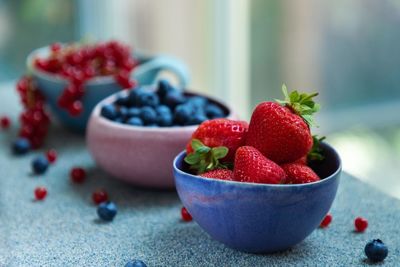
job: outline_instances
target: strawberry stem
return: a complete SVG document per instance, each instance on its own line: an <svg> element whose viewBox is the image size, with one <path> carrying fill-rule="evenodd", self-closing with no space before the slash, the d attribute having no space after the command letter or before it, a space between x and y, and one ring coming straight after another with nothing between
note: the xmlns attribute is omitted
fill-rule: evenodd
<svg viewBox="0 0 400 267"><path fill-rule="evenodd" d="M319 138L318 135L313 135L313 144L312 148L308 154L307 157L307 161L321 161L325 159L325 156L322 154L323 150L321 147L321 142L327 138L324 136L323 136Z"/></svg>
<svg viewBox="0 0 400 267"><path fill-rule="evenodd" d="M280 104L289 108L295 113L303 118L306 123L310 126L314 126L313 114L317 112L320 108L320 105L314 102L313 99L314 97L318 96L318 93L313 93L309 94L305 93L300 93L296 90L289 93L285 84L282 84L282 91L285 98L284 100L275 100Z"/></svg>
<svg viewBox="0 0 400 267"><path fill-rule="evenodd" d="M224 168L225 169L229 167L219 162L219 160L225 157L228 153L228 148L223 146L210 148L210 147L204 145L201 141L197 139L193 139L191 143L194 152L187 155L184 159L185 162L190 165L190 169L195 170L197 174L201 174L208 171L220 168Z"/></svg>

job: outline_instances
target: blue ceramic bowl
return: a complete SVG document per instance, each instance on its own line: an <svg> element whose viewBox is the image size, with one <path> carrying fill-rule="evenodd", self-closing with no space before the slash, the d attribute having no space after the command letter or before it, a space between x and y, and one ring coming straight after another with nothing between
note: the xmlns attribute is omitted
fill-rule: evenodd
<svg viewBox="0 0 400 267"><path fill-rule="evenodd" d="M336 195L341 171L341 161L336 151L330 145L322 144L326 160L312 167L319 176L324 178L320 181L307 184L287 185L281 185L246 183L205 178L198 176L192 175L184 171L186 167L184 162L185 152L180 153L175 159L173 164L176 188L183 205L187 208L193 218L210 236L232 248L251 253L268 253L285 250L299 243L303 240L317 228L324 217L328 212Z"/></svg>
<svg viewBox="0 0 400 267"><path fill-rule="evenodd" d="M37 69L33 66L33 62L36 57L46 57L50 54L48 46L32 51L27 58L27 65L28 69L38 84L39 88L45 96L52 111L63 125L73 130L80 132L84 132L91 112L97 103L108 96L121 90L121 88L114 80L112 76L98 77L88 80L85 84L85 94L82 100L84 108L83 113L77 117L70 116L68 112L58 106L57 101L69 81L59 76L47 73ZM178 60L172 57L162 55L151 57L138 54L134 57L140 62L133 72L133 77L137 80L140 85L150 85L154 83L158 75L162 71L169 71L173 73L177 76L181 87L185 88L189 80L188 70L184 64Z"/></svg>

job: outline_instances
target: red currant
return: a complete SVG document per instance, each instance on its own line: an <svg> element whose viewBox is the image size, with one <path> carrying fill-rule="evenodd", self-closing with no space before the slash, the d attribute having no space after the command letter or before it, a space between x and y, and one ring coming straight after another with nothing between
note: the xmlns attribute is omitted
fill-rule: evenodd
<svg viewBox="0 0 400 267"><path fill-rule="evenodd" d="M79 167L76 167L71 170L70 175L71 180L75 183L81 183L85 180L86 176L86 172L83 168Z"/></svg>
<svg viewBox="0 0 400 267"><path fill-rule="evenodd" d="M5 116L0 118L0 122L1 128L6 129L8 129L10 127L11 123L11 121L9 117Z"/></svg>
<svg viewBox="0 0 400 267"><path fill-rule="evenodd" d="M327 214L320 224L321 229L322 228L325 228L329 226L329 225L332 221L332 216L331 214Z"/></svg>
<svg viewBox="0 0 400 267"><path fill-rule="evenodd" d="M51 51L53 52L57 52L61 50L61 44L59 43L53 43L50 47Z"/></svg>
<svg viewBox="0 0 400 267"><path fill-rule="evenodd" d="M356 231L359 232L364 232L368 226L368 221L365 219L361 217L357 217L354 222L355 228Z"/></svg>
<svg viewBox="0 0 400 267"><path fill-rule="evenodd" d="M101 189L99 189L94 192L93 191L92 198L93 202L97 205L101 203L109 200L108 194L105 190Z"/></svg>
<svg viewBox="0 0 400 267"><path fill-rule="evenodd" d="M47 195L47 189L44 187L37 187L34 192L34 193L36 200L43 200Z"/></svg>
<svg viewBox="0 0 400 267"><path fill-rule="evenodd" d="M57 159L57 154L56 150L52 149L51 149L47 151L46 156L47 158L50 163L54 163Z"/></svg>
<svg viewBox="0 0 400 267"><path fill-rule="evenodd" d="M83 106L81 101L77 100L78 101L74 101L68 108L69 113L70 115L75 117L80 115L81 114L83 110Z"/></svg>
<svg viewBox="0 0 400 267"><path fill-rule="evenodd" d="M187 222L192 221L192 217L190 213L189 213L185 207L182 207L181 210L181 216L183 221Z"/></svg>

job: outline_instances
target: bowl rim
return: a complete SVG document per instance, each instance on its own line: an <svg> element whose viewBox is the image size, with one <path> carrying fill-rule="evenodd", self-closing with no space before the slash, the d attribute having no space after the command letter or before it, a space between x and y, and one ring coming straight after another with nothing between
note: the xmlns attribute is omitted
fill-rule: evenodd
<svg viewBox="0 0 400 267"><path fill-rule="evenodd" d="M244 182L225 180L203 177L185 172L177 167L178 161L181 157L183 162L183 155L186 154L186 150L181 151L174 159L173 163L173 167L174 171L182 175L188 176L192 179L204 180L205 181L219 183L229 185L240 186L246 188L250 187L267 188L274 188L284 190L303 187L311 187L320 185L324 184L338 176L342 170L342 161L339 155L335 149L330 145L323 141L322 144L330 148L336 155L339 161L339 165L337 169L330 175L321 180L309 183L299 184L268 184L258 183Z"/></svg>
<svg viewBox="0 0 400 267"><path fill-rule="evenodd" d="M123 90L113 94L109 96L97 103L90 116L90 121L94 118L98 119L100 123L104 124L106 126L123 130L131 130L137 132L173 132L184 130L193 131L200 125L175 126L161 127L134 126L112 121L100 115L101 106L105 104L109 104L115 101L118 96L123 96L128 94L130 90ZM223 102L205 94L199 93L192 91L186 90L182 92L197 96L201 96L206 98L224 107L228 111L228 115L224 118L235 116L231 109L228 105ZM144 85L139 87L154 88L154 86L150 85Z"/></svg>
<svg viewBox="0 0 400 267"><path fill-rule="evenodd" d="M44 46L33 50L29 53L26 59L26 64L28 71L37 76L41 78L49 80L53 82L64 83L68 82L68 80L60 75L54 74L49 73L41 70L35 67L33 63L35 56L41 54L49 54L50 46ZM113 75L108 75L104 76L99 76L91 78L85 81L85 85L111 84L115 83ZM141 62L136 68L140 68ZM144 58L148 58L145 56L140 56L139 58L143 57ZM134 74L135 70L133 70L132 75ZM139 55L141 53L136 53Z"/></svg>

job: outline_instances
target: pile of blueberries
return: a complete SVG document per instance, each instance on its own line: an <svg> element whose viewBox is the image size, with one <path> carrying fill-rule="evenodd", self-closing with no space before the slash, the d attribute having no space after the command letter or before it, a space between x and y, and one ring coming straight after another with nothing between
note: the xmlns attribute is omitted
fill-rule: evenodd
<svg viewBox="0 0 400 267"><path fill-rule="evenodd" d="M218 105L201 96L189 96L184 94L165 80L160 80L155 91L145 87L138 87L131 90L128 95L119 96L115 103L103 105L100 112L102 116L110 120L120 123L136 126L161 127L196 125L201 124L204 120L226 117L226 111Z"/></svg>

